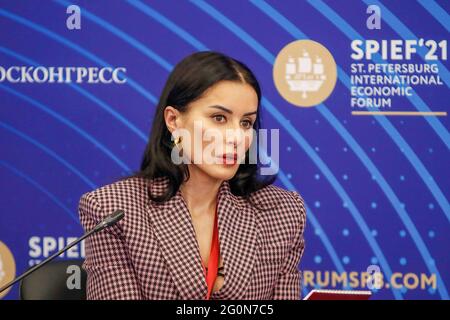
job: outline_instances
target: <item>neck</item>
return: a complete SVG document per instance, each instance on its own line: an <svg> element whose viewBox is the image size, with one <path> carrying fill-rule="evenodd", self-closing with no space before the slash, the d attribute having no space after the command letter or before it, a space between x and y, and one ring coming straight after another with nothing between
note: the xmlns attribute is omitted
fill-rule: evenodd
<svg viewBox="0 0 450 320"><path fill-rule="evenodd" d="M183 183L180 187L181 193L185 201L192 216L198 217L207 214L213 214L215 211L217 196L222 180L212 178L202 171L191 167L189 169L190 176L189 180Z"/></svg>

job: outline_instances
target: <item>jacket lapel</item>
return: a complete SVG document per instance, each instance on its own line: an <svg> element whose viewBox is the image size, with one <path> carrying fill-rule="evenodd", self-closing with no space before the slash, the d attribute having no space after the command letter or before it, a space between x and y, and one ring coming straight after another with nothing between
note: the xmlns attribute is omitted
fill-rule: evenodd
<svg viewBox="0 0 450 320"><path fill-rule="evenodd" d="M207 286L202 267L200 252L190 213L179 189L174 197L163 203L157 204L148 200L148 212L164 258L172 278L181 295L181 299L189 299L202 300L206 298ZM220 252L223 258L225 278L223 286L219 291L212 294L211 299L237 299L244 295L255 259L257 236L255 217L251 209L244 205L240 199L232 194L228 181L224 181L220 187L218 197L218 216ZM156 178L150 187L155 195L165 190L168 182L168 178Z"/></svg>
<svg viewBox="0 0 450 320"><path fill-rule="evenodd" d="M224 283L222 287L219 291L212 294L212 299L242 299L248 286L254 262L256 260L257 238L256 217L250 207L245 205L244 201L231 193L230 187L228 181L224 181L219 192L218 218L219 226L219 239L220 251L222 255L224 264Z"/></svg>

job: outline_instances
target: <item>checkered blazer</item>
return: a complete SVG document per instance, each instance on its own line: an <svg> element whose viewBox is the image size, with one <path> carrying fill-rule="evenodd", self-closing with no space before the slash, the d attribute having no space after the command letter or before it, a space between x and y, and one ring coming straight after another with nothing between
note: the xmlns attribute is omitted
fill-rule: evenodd
<svg viewBox="0 0 450 320"><path fill-rule="evenodd" d="M146 179L134 177L107 185L82 195L79 204L79 212L81 223L86 231L92 229L97 223L117 209L124 209L125 217L114 226L97 233L85 240L86 257L83 267L88 273L87 299L191 299L200 300L205 299L207 288L197 241L190 214L180 191L166 202L159 204L149 199L146 188L151 188L152 194L157 195L163 192L168 182L167 178ZM304 234L306 212L303 199L298 193L270 185L252 194L252 199L256 206L238 196L232 195L228 181L224 181L220 186L218 198L218 216L220 249L224 264L224 283L219 291L212 293L211 299L301 299L301 275L298 266L304 251Z"/></svg>

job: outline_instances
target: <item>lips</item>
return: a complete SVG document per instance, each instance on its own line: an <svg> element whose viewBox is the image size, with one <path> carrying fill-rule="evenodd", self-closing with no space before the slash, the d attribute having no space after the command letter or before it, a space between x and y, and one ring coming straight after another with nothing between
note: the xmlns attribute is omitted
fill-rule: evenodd
<svg viewBox="0 0 450 320"><path fill-rule="evenodd" d="M234 165L237 161L237 157L238 159L237 153L231 153L227 154L223 154L222 157L222 164L225 165Z"/></svg>
<svg viewBox="0 0 450 320"><path fill-rule="evenodd" d="M236 161L237 159L237 153L234 153L230 154L223 154L223 158L224 160L228 159Z"/></svg>

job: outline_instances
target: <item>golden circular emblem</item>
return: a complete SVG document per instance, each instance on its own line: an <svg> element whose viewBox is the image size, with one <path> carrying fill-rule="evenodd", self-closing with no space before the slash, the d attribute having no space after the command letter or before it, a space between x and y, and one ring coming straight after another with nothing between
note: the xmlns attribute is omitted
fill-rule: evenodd
<svg viewBox="0 0 450 320"><path fill-rule="evenodd" d="M10 282L15 278L16 268L14 257L8 247L0 240L0 287ZM4 297L8 293L11 287L6 290L0 293L0 299Z"/></svg>
<svg viewBox="0 0 450 320"><path fill-rule="evenodd" d="M319 43L311 40L297 40L286 45L279 53L276 58L273 68L273 74L275 86L282 97L289 102L300 107L309 107L317 105L321 103L329 97L335 87L337 76L337 69L335 61L329 50Z"/></svg>

